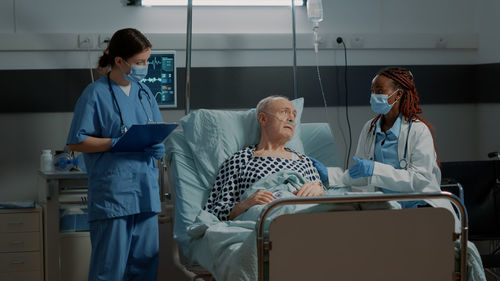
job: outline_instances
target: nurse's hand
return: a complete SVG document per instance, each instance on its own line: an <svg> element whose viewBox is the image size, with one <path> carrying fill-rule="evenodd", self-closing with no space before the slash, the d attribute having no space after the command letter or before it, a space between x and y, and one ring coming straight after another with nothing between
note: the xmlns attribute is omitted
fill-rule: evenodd
<svg viewBox="0 0 500 281"><path fill-rule="evenodd" d="M300 190L292 192L297 196L301 197L316 196L320 196L325 195L325 192L320 182L308 182L310 183L305 183L300 189Z"/></svg>
<svg viewBox="0 0 500 281"><path fill-rule="evenodd" d="M355 164L349 169L349 174L352 179L355 179L363 177L370 177L373 175L374 165L374 161L366 159L361 159L354 156L353 159L355 160Z"/></svg>
<svg viewBox="0 0 500 281"><path fill-rule="evenodd" d="M163 143L159 143L159 144L152 145L144 149L146 153L147 153L156 159L159 160L162 158L165 152L165 148Z"/></svg>
<svg viewBox="0 0 500 281"><path fill-rule="evenodd" d="M122 137L119 137L115 138L111 138L111 143L110 148L113 148L116 144L121 138Z"/></svg>
<svg viewBox="0 0 500 281"><path fill-rule="evenodd" d="M112 147L117 142L119 138L104 138L88 136L82 142L75 144L68 144L68 147L71 151L75 151L83 153L97 153L109 151Z"/></svg>

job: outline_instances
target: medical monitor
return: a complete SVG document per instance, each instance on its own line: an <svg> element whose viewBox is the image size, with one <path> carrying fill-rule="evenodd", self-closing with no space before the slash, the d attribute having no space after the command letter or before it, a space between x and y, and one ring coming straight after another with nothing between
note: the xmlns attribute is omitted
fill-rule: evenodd
<svg viewBox="0 0 500 281"><path fill-rule="evenodd" d="M148 75L141 81L149 87L153 94L160 108L176 108L177 106L176 68L175 59L175 51L152 51L148 63Z"/></svg>

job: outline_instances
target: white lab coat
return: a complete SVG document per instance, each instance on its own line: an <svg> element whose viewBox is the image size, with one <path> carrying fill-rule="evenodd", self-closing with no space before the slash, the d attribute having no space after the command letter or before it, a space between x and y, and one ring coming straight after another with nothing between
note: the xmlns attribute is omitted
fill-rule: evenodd
<svg viewBox="0 0 500 281"><path fill-rule="evenodd" d="M328 168L329 180L330 186L351 186L355 189L359 189L363 191L375 191L375 187L381 187L403 193L440 192L441 173L436 161L437 156L434 149L433 139L429 128L422 122L417 120L413 122L409 135L407 154L407 162L408 164L406 169L395 169L393 166L379 162L375 162L372 176L353 179L350 177L348 171L344 171L339 168ZM375 133L375 127L370 133L369 130L372 120L370 120L364 126L359 137L357 149L355 155L359 158L374 160ZM401 125L401 129L398 141L398 155L400 160L404 158L404 152L408 131L409 122L403 118ZM434 207L442 207L451 211L455 218L455 230L460 233L460 223L449 201L444 199L430 199L425 201L430 205Z"/></svg>

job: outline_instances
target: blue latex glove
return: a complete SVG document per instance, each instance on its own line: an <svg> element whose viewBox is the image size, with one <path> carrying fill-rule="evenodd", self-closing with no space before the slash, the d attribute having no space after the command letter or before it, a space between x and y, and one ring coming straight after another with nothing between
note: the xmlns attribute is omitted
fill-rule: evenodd
<svg viewBox="0 0 500 281"><path fill-rule="evenodd" d="M114 147L121 137L116 137L118 138L111 138L111 148Z"/></svg>
<svg viewBox="0 0 500 281"><path fill-rule="evenodd" d="M354 156L353 159L355 160L355 164L349 169L349 174L351 178L355 179L363 177L371 177L373 174L374 165L374 161L366 159L361 159Z"/></svg>
<svg viewBox="0 0 500 281"><path fill-rule="evenodd" d="M326 167L320 162L316 159L312 157L309 157L311 161L312 161L314 166L318 171L320 178L320 180L324 183L328 183L328 171Z"/></svg>
<svg viewBox="0 0 500 281"><path fill-rule="evenodd" d="M160 144L155 144L145 148L145 152L149 154L156 159L160 160L163 156L165 152L165 148L163 143L158 143Z"/></svg>

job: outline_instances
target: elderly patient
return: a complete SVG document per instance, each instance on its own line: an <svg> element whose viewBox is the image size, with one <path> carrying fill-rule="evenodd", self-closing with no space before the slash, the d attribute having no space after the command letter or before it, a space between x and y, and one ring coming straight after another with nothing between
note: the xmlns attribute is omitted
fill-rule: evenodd
<svg viewBox="0 0 500 281"><path fill-rule="evenodd" d="M293 105L286 97L276 96L271 96L259 101L256 110L257 116L261 131L261 136L258 144L249 146L237 152L231 157L225 161L220 169L213 188L204 209L210 212L222 220L232 220L253 206L266 204L276 199L270 191L260 190L254 193L246 199L240 200L245 192L252 184L260 179L275 173L285 170L295 171L303 176L306 182L298 191L294 192L296 196L317 196L325 194L318 172L309 158L284 146L294 136L296 111Z"/></svg>

